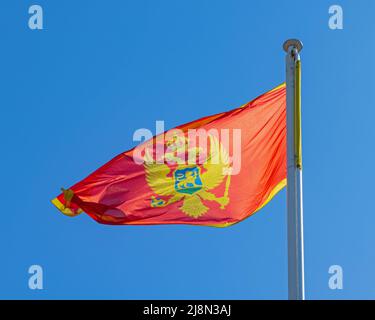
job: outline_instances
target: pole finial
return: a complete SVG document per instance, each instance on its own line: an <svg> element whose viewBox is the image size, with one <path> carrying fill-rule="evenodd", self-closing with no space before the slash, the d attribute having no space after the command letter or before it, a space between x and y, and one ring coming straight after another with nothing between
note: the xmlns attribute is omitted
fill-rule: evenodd
<svg viewBox="0 0 375 320"><path fill-rule="evenodd" d="M303 46L302 42L300 40L296 39L289 39L285 41L283 45L283 48L285 52L288 52L289 47L291 46L295 47L298 51L299 53L302 50Z"/></svg>

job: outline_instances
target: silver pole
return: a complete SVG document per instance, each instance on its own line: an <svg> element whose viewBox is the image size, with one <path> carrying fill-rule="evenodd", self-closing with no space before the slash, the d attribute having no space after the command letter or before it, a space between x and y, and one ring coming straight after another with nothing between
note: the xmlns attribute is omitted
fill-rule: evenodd
<svg viewBox="0 0 375 320"><path fill-rule="evenodd" d="M299 69L300 61L299 53L302 48L302 43L296 39L290 39L285 42L283 47L286 52L286 82L287 116L287 222L288 244L288 298L291 300L305 300L304 279L304 259L303 236L303 213L302 190L302 179L301 154L297 145L296 139L300 140L300 133L298 132L300 124L297 119L300 111L296 111L300 108L300 93L299 74L296 82L296 74L297 63Z"/></svg>

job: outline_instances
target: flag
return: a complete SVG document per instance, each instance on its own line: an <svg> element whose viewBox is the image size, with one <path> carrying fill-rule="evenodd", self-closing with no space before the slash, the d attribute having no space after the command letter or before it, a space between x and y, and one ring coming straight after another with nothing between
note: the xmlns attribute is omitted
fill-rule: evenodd
<svg viewBox="0 0 375 320"><path fill-rule="evenodd" d="M136 147L117 156L82 180L60 194L52 202L64 215L75 216L83 212L102 224L122 225L185 224L224 227L234 224L250 216L266 205L286 184L286 89L283 84L234 110L202 118L156 135Z"/></svg>

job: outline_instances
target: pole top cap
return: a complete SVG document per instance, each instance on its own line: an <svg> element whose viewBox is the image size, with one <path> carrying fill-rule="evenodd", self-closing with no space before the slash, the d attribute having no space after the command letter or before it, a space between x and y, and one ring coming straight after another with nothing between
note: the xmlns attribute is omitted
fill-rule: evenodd
<svg viewBox="0 0 375 320"><path fill-rule="evenodd" d="M291 46L295 47L298 51L299 53L302 50L303 46L302 42L300 40L296 39L289 39L285 41L283 45L283 48L285 52L288 52L289 47Z"/></svg>

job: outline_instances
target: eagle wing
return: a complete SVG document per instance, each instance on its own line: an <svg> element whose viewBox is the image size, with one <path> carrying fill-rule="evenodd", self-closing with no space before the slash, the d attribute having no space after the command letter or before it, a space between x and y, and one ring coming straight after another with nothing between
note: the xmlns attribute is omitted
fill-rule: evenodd
<svg viewBox="0 0 375 320"><path fill-rule="evenodd" d="M221 184L225 176L225 171L229 169L229 155L226 149L220 144L218 139L215 136L209 135L210 139L210 154L203 165L206 170L201 176L204 188L207 190L213 189L214 188Z"/></svg>
<svg viewBox="0 0 375 320"><path fill-rule="evenodd" d="M170 172L170 168L165 164L154 163L149 161L146 161L144 164L146 175L146 180L148 184L153 191L155 193L162 196L170 196L176 194L174 187L174 182L173 178L167 176ZM147 159L147 155L146 158Z"/></svg>

